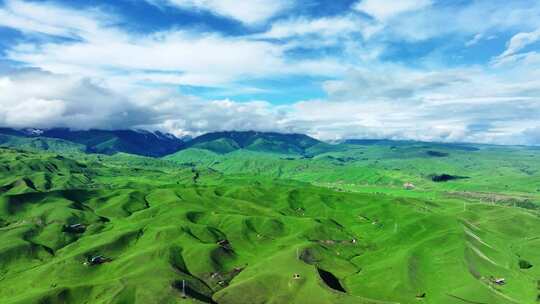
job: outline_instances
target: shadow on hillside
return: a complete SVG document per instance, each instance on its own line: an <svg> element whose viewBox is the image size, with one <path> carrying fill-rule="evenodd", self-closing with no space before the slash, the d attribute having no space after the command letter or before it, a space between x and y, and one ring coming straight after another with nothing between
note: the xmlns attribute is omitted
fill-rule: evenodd
<svg viewBox="0 0 540 304"><path fill-rule="evenodd" d="M338 278L336 277L331 273L319 268L317 268L319 274L324 283L330 288L340 292L346 293L346 291L341 284Z"/></svg>
<svg viewBox="0 0 540 304"><path fill-rule="evenodd" d="M183 296L195 299L204 303L217 304L217 303L212 300L212 298L193 289L187 283L183 284L184 283L180 280L181 281L176 281L173 283L173 287L182 293L183 293Z"/></svg>

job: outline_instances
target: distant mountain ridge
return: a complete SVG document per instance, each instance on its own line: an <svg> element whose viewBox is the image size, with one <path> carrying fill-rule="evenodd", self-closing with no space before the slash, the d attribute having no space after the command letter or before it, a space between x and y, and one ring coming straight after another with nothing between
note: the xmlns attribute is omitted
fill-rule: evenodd
<svg viewBox="0 0 540 304"><path fill-rule="evenodd" d="M403 145L408 146L414 144L419 146L423 146L437 148L442 148L454 150L473 151L479 150L476 146L482 145L481 144L467 143L455 143L433 142L416 141L408 140L401 140L379 139L348 139L341 142L348 145L356 145L367 146L371 145L390 146L395 147Z"/></svg>
<svg viewBox="0 0 540 304"><path fill-rule="evenodd" d="M192 148L196 148L209 150L213 152L223 154L242 149L258 152L265 152L285 154L296 154L301 155L305 154L308 149L320 144L324 144L323 142L303 134L290 134L271 132L241 131L228 131L224 132L218 132L208 133L195 138L188 142L186 146Z"/></svg>
<svg viewBox="0 0 540 304"><path fill-rule="evenodd" d="M193 138L179 138L171 134L138 130L71 130L66 128L40 129L29 128L25 129L0 128L0 145L18 148L38 150L50 150L56 152L71 152L76 151L112 155L120 152L151 157L163 157L186 149L193 148L205 150L220 154L224 154L240 150L280 154L297 155L309 155L311 150L324 149L330 145L303 134L289 134L273 132L241 131L226 131L209 133Z"/></svg>
<svg viewBox="0 0 540 304"><path fill-rule="evenodd" d="M123 153L151 157L173 156L186 150L188 154L192 155L206 151L219 154L226 154L241 150L255 152L268 153L310 158L325 153L342 151L359 146L385 146L397 153L405 153L405 147L422 149L426 150L433 150L438 153L447 153L451 151L476 151L483 145L477 144L423 142L415 141L380 139L350 139L342 140L331 143L324 142L304 134L249 131L224 131L207 133L193 138L189 136L179 138L172 134L157 131L153 132L142 130L73 130L65 128L42 129L28 128L24 129L0 128L0 146L30 150L46 150L58 153L75 152L81 152L111 155L118 153Z"/></svg>
<svg viewBox="0 0 540 304"><path fill-rule="evenodd" d="M57 139L73 143L84 146L84 152L91 153L96 153L112 155L121 152L152 157L161 157L175 152L183 148L184 141L171 134L156 132L133 130L72 130L64 128L46 129L22 129L0 128L0 134L20 138L37 139Z"/></svg>

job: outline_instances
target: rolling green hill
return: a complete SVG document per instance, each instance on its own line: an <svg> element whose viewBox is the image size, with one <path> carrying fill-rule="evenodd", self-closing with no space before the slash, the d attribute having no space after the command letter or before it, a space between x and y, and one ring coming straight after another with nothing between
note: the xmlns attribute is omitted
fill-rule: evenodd
<svg viewBox="0 0 540 304"><path fill-rule="evenodd" d="M540 241L540 150L527 147L507 147L463 144L455 145L409 142L353 142L324 146L303 136L301 143L288 142L286 138L239 133L195 139L188 148L161 159L118 153L111 155L71 153L62 155L0 148L0 302L9 304L30 303L300 303L419 303L442 304L469 303L504 304L517 303L534 304L540 297ZM460 177L446 180L442 176Z"/></svg>

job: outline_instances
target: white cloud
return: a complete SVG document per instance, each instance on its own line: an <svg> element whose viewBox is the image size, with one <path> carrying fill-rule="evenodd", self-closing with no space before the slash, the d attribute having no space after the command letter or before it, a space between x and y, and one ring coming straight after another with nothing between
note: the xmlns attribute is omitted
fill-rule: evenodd
<svg viewBox="0 0 540 304"><path fill-rule="evenodd" d="M380 25L379 30L374 33L373 37L387 41L419 41L451 34L467 37L480 33L494 35L505 32L525 29L532 30L537 29L540 25L540 2L520 1L509 1L505 2L484 0L472 1L455 5L435 5L433 1L408 1L366 0L357 3L354 8L375 17L374 23Z"/></svg>
<svg viewBox="0 0 540 304"><path fill-rule="evenodd" d="M507 48L503 54L501 54L501 57L509 56L515 54L527 46L536 42L540 40L540 28L534 32L524 33L519 33L512 37L509 43Z"/></svg>
<svg viewBox="0 0 540 304"><path fill-rule="evenodd" d="M473 46L477 44L482 40L484 39L484 35L482 34L477 34L473 37L474 38L470 40L464 45L468 47L469 47Z"/></svg>
<svg viewBox="0 0 540 304"><path fill-rule="evenodd" d="M5 113L3 113L5 125L24 127L30 125L34 125L39 126L48 124L52 121L59 121L66 110L64 101L53 99L40 99L30 98L25 100L21 100L16 104L7 105L5 108Z"/></svg>
<svg viewBox="0 0 540 304"><path fill-rule="evenodd" d="M367 14L375 18L380 21L385 21L401 14L409 12L423 9L432 5L432 0L401 0L397 1L391 0L361 0L353 6L354 9Z"/></svg>
<svg viewBox="0 0 540 304"><path fill-rule="evenodd" d="M178 7L184 9L192 9L209 11L217 15L231 18L247 24L257 24L265 21L276 15L291 6L291 1L283 0L251 0L247 1L227 0L146 0L152 3L162 5L164 4Z"/></svg>
<svg viewBox="0 0 540 304"><path fill-rule="evenodd" d="M135 105L130 104L122 97L117 95L111 91L94 83L88 79L58 75L31 70L14 73L7 77L3 77L0 85L2 92L0 99L0 106L2 114L0 124L16 127L34 126L39 127L67 126L81 128L101 127L108 128L118 128L124 125L129 125L142 118Z"/></svg>
<svg viewBox="0 0 540 304"><path fill-rule="evenodd" d="M78 39L67 42L28 42L15 45L6 51L8 59L22 62L32 67L59 74L73 74L105 80L114 80L116 84L128 86L129 82L140 81L142 75L155 83L168 84L223 87L248 78L257 78L293 74L312 73L316 75L334 75L343 70L342 66L333 59L288 61L285 54L287 46L261 41L248 36L238 37L228 37L213 33L203 33L192 30L173 30L147 34L137 34L124 31L119 27L111 24L111 20L118 20L118 17L102 14L95 10L89 12L70 9L49 3L40 3L11 0L0 12L7 19L0 20L0 24L30 33L38 33Z"/></svg>
<svg viewBox="0 0 540 304"><path fill-rule="evenodd" d="M187 32L178 31L162 33L146 37L135 37L131 39L124 39L96 41L89 41L70 43L51 43L29 49L17 47L8 52L9 59L25 62L52 72L62 73L71 72L81 72L88 67L102 72L111 69L131 71L136 70L155 70L195 75L182 77L188 80L213 80L223 83L245 74L252 75L260 75L274 71L276 67L282 66L281 49L268 43L224 38L213 34L195 36ZM182 83L194 85L205 83Z"/></svg>
<svg viewBox="0 0 540 304"><path fill-rule="evenodd" d="M512 2L493 10L493 4L483 1L457 8L436 9L426 1L403 1L386 11L387 1L363 1L355 7L373 16L373 21L352 12L341 16L313 18L291 17L275 21L265 33L241 36L227 36L216 33L177 29L150 34L128 32L117 25L118 17L97 10L79 11L48 3L9 0L0 11L0 25L17 29L27 34L50 35L73 39L62 41L40 37L12 46L6 51L7 57L33 69L9 73L0 78L0 125L19 127L130 128L162 129L179 135L196 134L218 130L303 131L324 139L364 137L382 138L503 143L534 143L539 125L540 103L540 57L537 52L523 52L535 39L537 5L527 11ZM415 41L457 33L463 38L472 38L471 45L498 33L501 28L525 33L509 43L505 66L478 66L449 68L440 63L421 68L381 62L380 55L387 43L405 40ZM211 86L223 90L224 95L236 92L262 92L258 87L243 86L238 83L292 75L322 76L334 79L321 84L329 97L324 100L301 101L287 106L278 106L262 101L207 100L183 94L181 85ZM279 10L265 12L266 16L253 18L232 13L232 2L197 1L179 1L178 6L207 10L252 24L279 14ZM343 47L340 53L306 60L290 59L289 50L299 47L315 50L329 45ZM237 5L263 5L263 1L244 4ZM447 22L450 14L456 22Z"/></svg>
<svg viewBox="0 0 540 304"><path fill-rule="evenodd" d="M523 143L527 144L536 145L540 145L540 127L531 127L533 128L528 128L523 131L522 134L524 138L524 142Z"/></svg>
<svg viewBox="0 0 540 304"><path fill-rule="evenodd" d="M295 125L307 132L323 138L378 138L411 139L431 141L457 141L514 144L532 143L524 135L524 130L540 126L536 117L540 117L540 81L530 81L536 77L535 72L529 72L524 65L501 73L480 68L441 69L438 72L385 64L352 71L345 79L326 82L325 87L329 95L328 100L310 101L302 102L295 105L291 117Z"/></svg>
<svg viewBox="0 0 540 304"><path fill-rule="evenodd" d="M315 19L311 19L304 17L299 17L291 19L281 20L274 22L269 30L260 36L264 38L273 38L278 39L309 35L313 35L331 37L346 35L355 32L360 32L364 30L363 27L367 25L361 21L361 19L352 15L346 15L348 16L325 17Z"/></svg>
<svg viewBox="0 0 540 304"><path fill-rule="evenodd" d="M540 81L534 81L532 76L519 69L503 76L478 68L451 69L434 72L407 68L397 65L382 65L367 69L351 71L345 79L327 82L325 86L329 95L327 100L305 101L286 106L276 106L263 101L237 102L230 100L205 100L192 96L183 95L174 89L133 87L131 91L117 91L87 79L30 70L22 71L0 78L0 125L16 127L130 128L158 129L180 135L194 135L217 130L247 130L304 132L322 139L357 138L378 138L411 139L431 141L464 141L513 144L534 143L540 115Z"/></svg>
<svg viewBox="0 0 540 304"><path fill-rule="evenodd" d="M107 77L120 72L127 74L139 71L158 71L166 74L156 77L160 73L154 73L153 80L161 79L168 83L177 81L178 85L222 86L242 79L275 76L279 75L312 73L316 75L334 75L344 68L330 60L298 60L290 63L285 57L285 46L262 41L224 37L214 34L199 34L195 36L191 32L175 31L143 37L133 37L127 40L120 37L115 40L87 41L68 43L50 43L42 45L18 45L7 52L9 59L22 62L55 73L73 73L96 77ZM171 73L176 73L176 77L171 77Z"/></svg>
<svg viewBox="0 0 540 304"><path fill-rule="evenodd" d="M64 8L60 6L47 3L36 3L18 0L6 0L2 9L0 7L0 26L11 27L27 33L35 33L72 38L79 38L83 37L90 39L100 32L100 28L107 26L117 21L115 17L94 9L88 11L82 12Z"/></svg>
<svg viewBox="0 0 540 304"><path fill-rule="evenodd" d="M519 53L528 46L535 43L540 41L540 28L532 32L525 32L519 33L513 36L508 43L505 51L494 59L493 62L496 65L500 65L508 63L513 63L517 61L523 60L531 62L531 61L535 61L535 63L540 63L540 54L534 51L525 53Z"/></svg>
<svg viewBox="0 0 540 304"><path fill-rule="evenodd" d="M470 40L465 43L466 48L467 47L471 47L476 45L483 41L492 40L496 39L497 37L496 35L492 35L486 36L486 35L482 33L477 33L479 34L474 35L474 37Z"/></svg>
<svg viewBox="0 0 540 304"><path fill-rule="evenodd" d="M504 56L498 56L492 59L492 63L494 67L510 66L518 64L525 64L529 65L531 69L540 67L540 52L532 51L530 52L520 53L512 55Z"/></svg>
<svg viewBox="0 0 540 304"><path fill-rule="evenodd" d="M199 134L213 130L283 130L281 125L282 117L278 109L263 101L257 101L240 103L229 100L205 100L192 96L181 95L177 90L159 88L155 89L143 88L135 88L130 92L117 92L83 78L47 73L35 70L24 70L0 79L0 88L3 92L0 96L0 125L19 128L26 127L48 128L53 127L68 127L76 129L101 128L109 129L132 128L146 128L152 130L160 129L180 135L189 134Z"/></svg>
<svg viewBox="0 0 540 304"><path fill-rule="evenodd" d="M240 103L229 100L220 100L206 101L195 98L189 98L179 102L177 94L166 94L165 99L158 103L152 108L159 117L160 124L149 127L153 129L157 127L178 135L182 134L199 135L211 131L238 130L283 131L282 116L277 109L265 102L255 102Z"/></svg>

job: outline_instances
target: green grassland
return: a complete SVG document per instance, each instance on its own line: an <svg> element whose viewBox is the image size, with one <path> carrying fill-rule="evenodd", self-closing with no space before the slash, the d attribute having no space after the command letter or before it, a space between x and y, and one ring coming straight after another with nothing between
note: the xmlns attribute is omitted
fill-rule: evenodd
<svg viewBox="0 0 540 304"><path fill-rule="evenodd" d="M82 152L86 149L84 146L76 143L58 139L38 137L39 138L30 138L15 136L0 134L0 147L8 147L21 149L33 151L47 151L61 153L67 153Z"/></svg>
<svg viewBox="0 0 540 304"><path fill-rule="evenodd" d="M335 146L296 136L297 145L282 141L276 133L261 137L222 135L192 142L187 148L160 159L119 153L114 155L84 154L81 149L38 151L40 147L8 144L25 150L0 148L0 303L254 303L425 303L438 304L471 303L540 303L540 150L528 147L505 147L481 145L456 145L409 142L349 142ZM434 182L432 177L444 174L460 177L446 182ZM84 231L71 231L69 226L82 223ZM104 263L88 263L98 255L105 259ZM404 183L414 184L414 189L404 190ZM499 278L505 278L503 286L493 282Z"/></svg>

